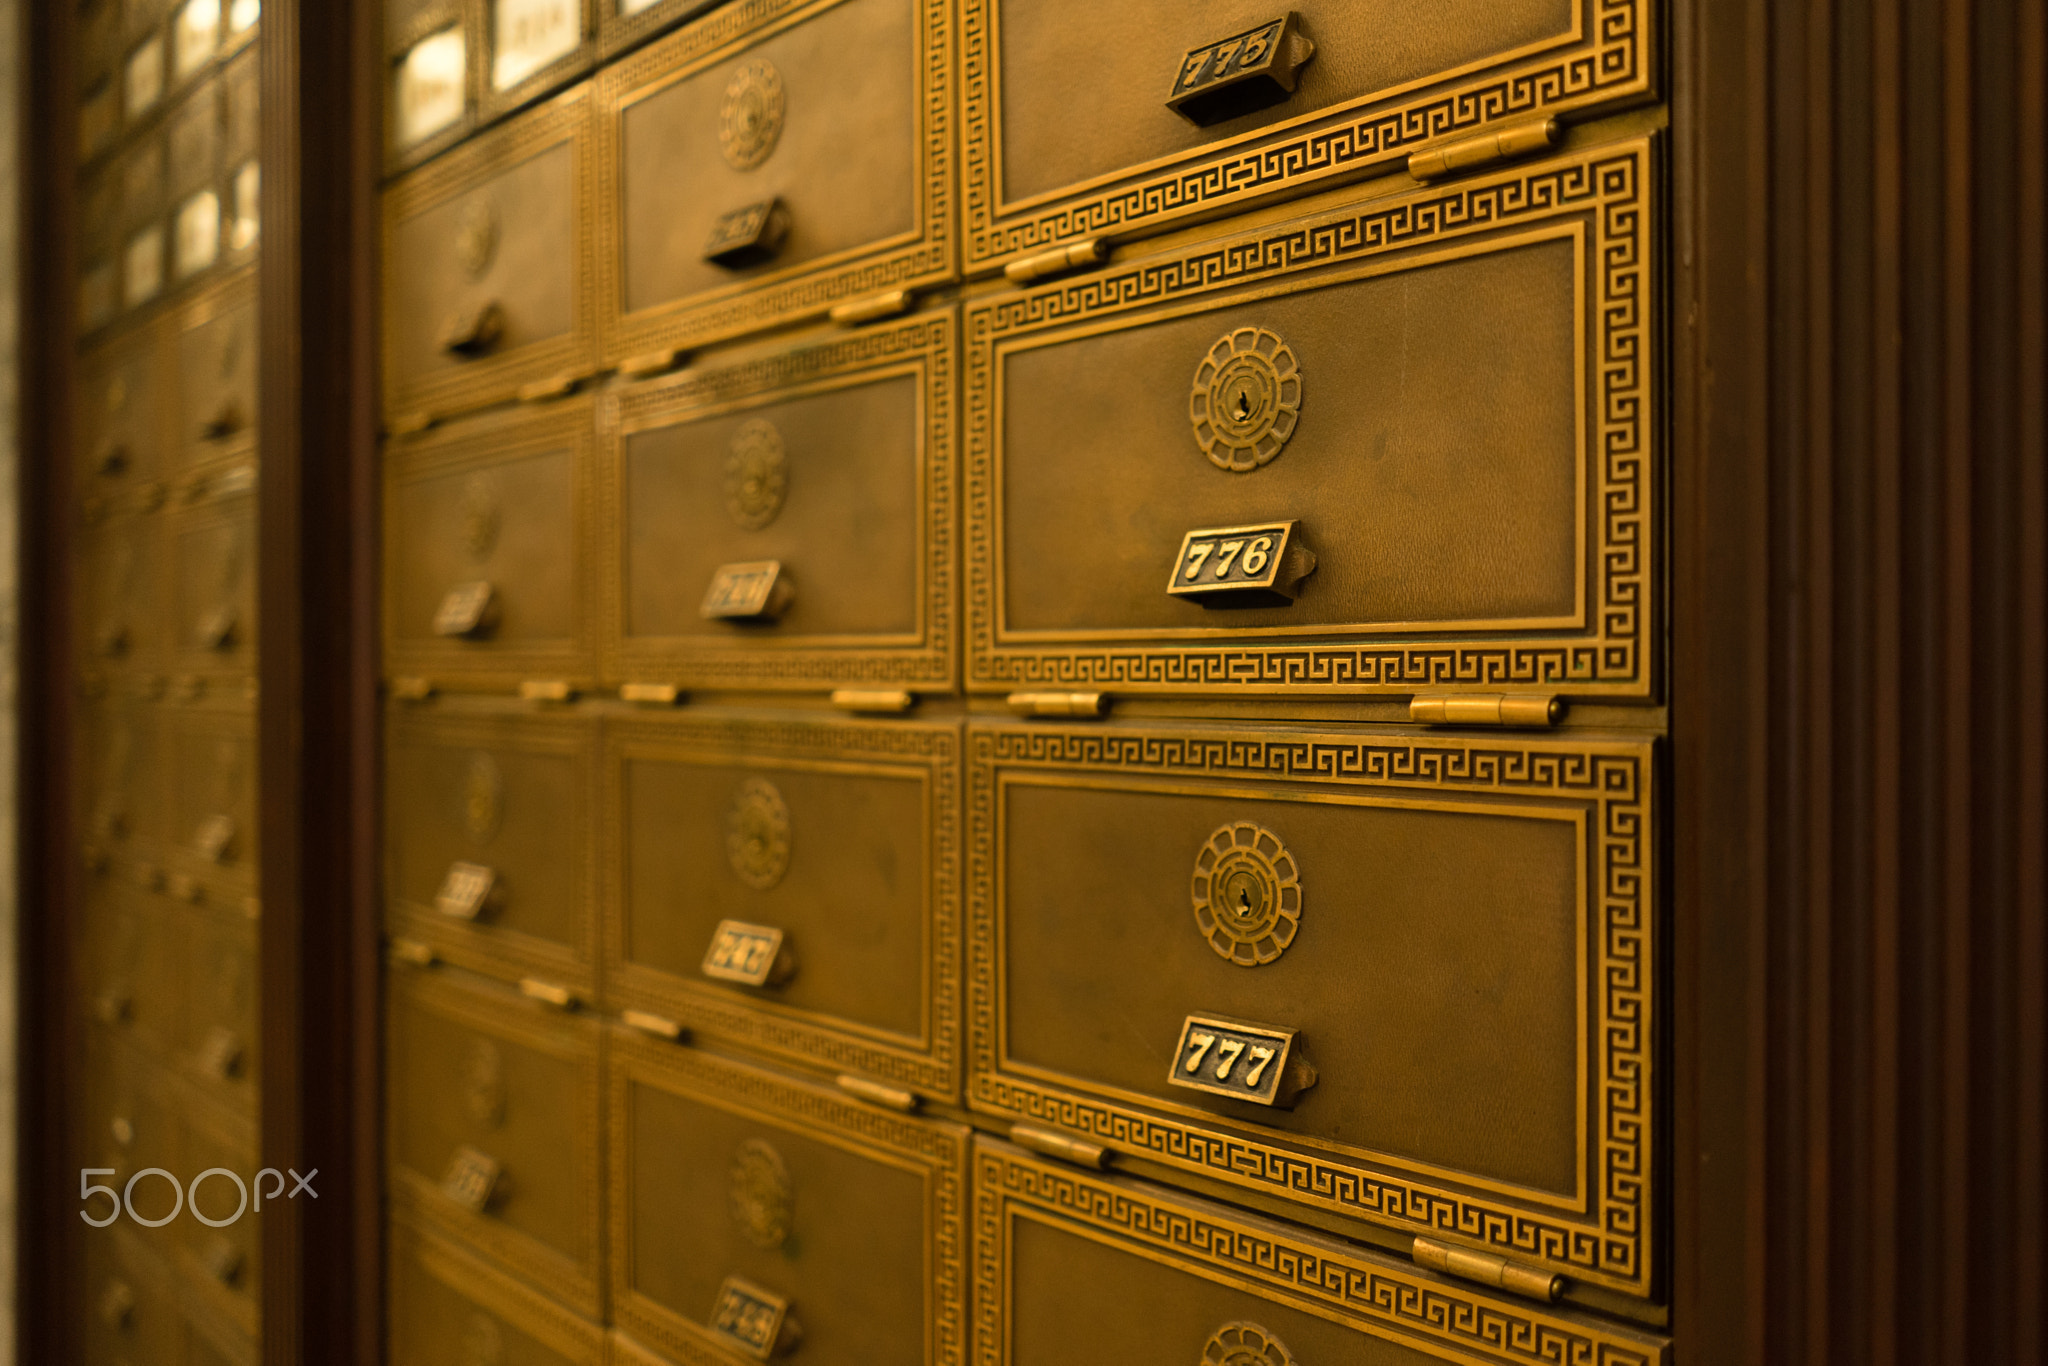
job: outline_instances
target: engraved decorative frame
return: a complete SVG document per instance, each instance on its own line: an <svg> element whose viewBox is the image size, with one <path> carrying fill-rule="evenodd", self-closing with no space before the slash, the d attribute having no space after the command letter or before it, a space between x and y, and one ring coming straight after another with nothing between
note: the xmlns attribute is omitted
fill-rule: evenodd
<svg viewBox="0 0 2048 1366"><path fill-rule="evenodd" d="M592 607L595 509L593 404L590 399L575 399L542 407L523 407L507 414L387 444L383 464L386 543L382 590L385 676L424 676L447 688L511 692L525 679L548 678L586 685L597 677L597 634ZM572 507L562 510L570 543L561 548L564 569L573 575L574 634L563 644L512 645L421 637L408 640L397 636L398 559L404 551L397 538L399 500L409 484L466 471L483 471L566 449L571 463Z"/></svg>
<svg viewBox="0 0 2048 1366"><path fill-rule="evenodd" d="M607 994L616 1007L645 1009L672 1018L689 1029L816 1067L860 1073L947 1101L959 1097L962 1044L960 1014L960 729L957 724L684 716L609 723L604 738L604 968ZM759 766L766 774L781 770L837 771L914 778L923 786L927 800L923 1037L918 1039L822 1017L724 984L672 974L627 962L625 765L638 760Z"/></svg>
<svg viewBox="0 0 2048 1366"><path fill-rule="evenodd" d="M1446 1238L1640 1297L1654 1294L1656 1197L1654 1033L1657 902L1653 874L1652 743L1646 740L1497 737L1478 739L1396 732L1131 728L977 727L969 731L968 1102L986 1114L1056 1126L1103 1145L1194 1174L1412 1234ZM1415 1163L1279 1134L1217 1114L1031 1076L1006 1062L1001 785L1011 773L1140 779L1198 793L1248 781L1315 785L1308 789L1413 799L1545 798L1584 810L1591 848L1582 850L1582 913L1593 918L1579 936L1588 999L1581 1012L1580 1199L1568 1202L1516 1200L1482 1177L1459 1181Z"/></svg>
<svg viewBox="0 0 2048 1366"><path fill-rule="evenodd" d="M386 1150L390 1155L387 1179L391 1211L451 1238L529 1283L548 1286L555 1296L591 1319L602 1313L604 1249L600 1235L603 1177L601 1029L594 1021L561 1013L497 991L459 985L412 970L396 970L387 979L387 1012L405 1008L434 1013L459 1026L575 1066L578 1074L574 1096L558 1098L573 1108L575 1119L575 1160L584 1178L574 1197L579 1212L577 1237L585 1256L575 1260L489 1215L469 1212L442 1191L439 1172L423 1173L402 1166L397 1159L400 1106L386 1105ZM395 1061L387 1044L385 1055L386 1072Z"/></svg>
<svg viewBox="0 0 2048 1366"><path fill-rule="evenodd" d="M624 304L622 130L625 108L846 0L733 0L599 72L597 194L603 235L597 247L601 350L605 365L668 348L690 347L825 314L835 306L899 289L913 290L952 281L958 273L955 185L954 81L956 18L954 0L899 0L914 6L919 20L917 166L914 182L919 188L915 225L909 233L627 314Z"/></svg>
<svg viewBox="0 0 2048 1366"><path fill-rule="evenodd" d="M590 994L596 989L599 955L593 839L597 798L597 724L591 716L447 710L406 706L387 712L384 741L391 755L410 748L522 753L569 760L575 771L575 799L566 821L574 865L573 943L558 943L489 923L455 920L428 903L407 899L398 890L397 839L385 837L386 922L391 932L431 946L441 960L510 983L532 973ZM398 803L386 798L387 820L398 811Z"/></svg>
<svg viewBox="0 0 2048 1366"><path fill-rule="evenodd" d="M657 1044L619 1031L610 1043L608 1055L608 1120L615 1143L632 1133L632 1091L636 1084L823 1142L888 1165L919 1171L925 1180L928 1284L922 1359L929 1366L960 1366L967 1356L967 1230L969 1130L960 1125L899 1114L856 1101L839 1092L687 1048ZM703 1327L634 1291L632 1231L637 1198L623 1151L610 1162L611 1309L615 1325L688 1366L732 1366L745 1360Z"/></svg>
<svg viewBox="0 0 2048 1366"><path fill-rule="evenodd" d="M726 367L695 369L658 384L606 394L600 414L604 541L603 668L613 682L656 680L686 687L804 689L873 686L948 692L958 682L957 310L945 309ZM915 376L919 393L918 446L905 473L917 488L917 631L908 643L835 636L828 645L809 637L735 637L726 645L695 639L626 638L625 443L630 435L904 375Z"/></svg>
<svg viewBox="0 0 2048 1366"><path fill-rule="evenodd" d="M602 1330L503 1273L424 1226L399 1215L389 1224L392 1247L388 1271L387 1304L406 1273L422 1273L442 1283L465 1301L497 1317L575 1366L604 1366L606 1359Z"/></svg>
<svg viewBox="0 0 2048 1366"><path fill-rule="evenodd" d="M1421 1353L1473 1366L1570 1362L1577 1366L1666 1366L1670 1356L1663 1340L1507 1297L1327 1238L1136 1181L1097 1174L1032 1157L1009 1145L980 1138L975 1149L975 1248L976 1366L1008 1366L1013 1295L1010 1252L1016 1223L1028 1219L1226 1287L1318 1316Z"/></svg>
<svg viewBox="0 0 2048 1366"><path fill-rule="evenodd" d="M596 371L595 208L591 134L591 84L584 83L475 138L393 183L383 197L382 257L384 261L382 341L385 410L388 415L415 414L445 417L516 397L521 386L540 381L582 379ZM432 379L409 376L397 357L393 320L405 316L414 303L401 296L397 271L391 269L399 226L412 217L446 203L565 143L571 147L573 210L571 216L572 295L570 328L566 333L475 360Z"/></svg>
<svg viewBox="0 0 2048 1366"><path fill-rule="evenodd" d="M978 691L1048 688L1212 694L1411 694L1419 690L1545 690L1578 695L1647 700L1656 687L1659 460L1651 141L1646 138L1599 147L1492 175L1380 199L1131 261L1040 288L969 304L965 314L968 688ZM1321 639L1301 639L1297 629L1116 632L1106 636L1034 632L1031 642L1011 641L1000 619L1006 591L1001 546L1003 361L1013 349L1321 286L1562 233L1578 242L1581 395L1575 405L1581 466L1576 506L1591 531L1579 536L1580 610L1569 623L1503 636L1504 623L1474 623L1462 630L1316 628Z"/></svg>
<svg viewBox="0 0 2048 1366"><path fill-rule="evenodd" d="M1271 126L1013 204L1001 202L1001 42L997 0L962 0L964 249L969 274L986 273L1011 257L1090 238L1131 239L1160 233L1181 222L1242 212L1256 205L1396 169L1414 150L1498 123L1553 115L1568 119L1656 98L1656 0L1574 0L1571 26L1551 39Z"/></svg>

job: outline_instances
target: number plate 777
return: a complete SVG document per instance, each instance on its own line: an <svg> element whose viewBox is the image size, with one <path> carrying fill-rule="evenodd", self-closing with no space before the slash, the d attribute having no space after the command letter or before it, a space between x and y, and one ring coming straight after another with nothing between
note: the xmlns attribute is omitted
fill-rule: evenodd
<svg viewBox="0 0 2048 1366"><path fill-rule="evenodd" d="M1312 1081L1313 1075L1294 1054L1298 1031L1264 1026L1220 1017L1187 1016L1167 1080L1173 1085L1279 1108L1290 1108L1296 1094Z"/></svg>

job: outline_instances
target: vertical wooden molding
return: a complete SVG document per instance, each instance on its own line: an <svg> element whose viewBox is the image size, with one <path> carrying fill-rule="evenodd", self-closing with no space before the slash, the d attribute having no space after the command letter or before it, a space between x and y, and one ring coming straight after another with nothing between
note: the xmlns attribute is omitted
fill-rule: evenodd
<svg viewBox="0 0 2048 1366"><path fill-rule="evenodd" d="M318 1201L288 1201L264 1212L263 1360L271 1366L310 1362L376 1362L381 1351L375 893L376 848L374 219L380 120L377 45L381 8L371 0L266 0L262 24L261 480L260 701L263 867L260 945L264 1042L260 1138L265 1165L317 1172Z"/></svg>

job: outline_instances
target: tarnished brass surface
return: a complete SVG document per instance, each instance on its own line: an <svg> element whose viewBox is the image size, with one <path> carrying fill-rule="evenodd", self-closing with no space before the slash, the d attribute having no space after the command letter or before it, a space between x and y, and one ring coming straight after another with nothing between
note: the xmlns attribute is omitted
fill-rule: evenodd
<svg viewBox="0 0 2048 1366"><path fill-rule="evenodd" d="M965 1361L965 1235L967 1131L958 1125L892 1113L810 1082L619 1032L608 1039L612 1317L618 1328L684 1362L747 1360L734 1337L715 1330L716 1312L734 1278L762 1301L780 1301L801 1325L804 1339L796 1359L831 1366L867 1366L879 1362L941 1364Z"/></svg>
<svg viewBox="0 0 2048 1366"><path fill-rule="evenodd" d="M974 688L999 692L1052 684L1122 691L1238 693L1546 690L1640 698L1653 693L1656 487L1650 143L1631 141L1248 232L1227 227L1200 244L967 306L968 675ZM1189 530L1295 519L1317 565L1292 602L1214 609L1161 592Z"/></svg>
<svg viewBox="0 0 2048 1366"><path fill-rule="evenodd" d="M585 684L596 675L596 640L589 600L594 568L589 525L594 508L591 408L583 399L532 410L514 410L390 444L385 461L385 628L387 669L431 677L439 686L510 691L523 679L546 675Z"/></svg>
<svg viewBox="0 0 2048 1366"><path fill-rule="evenodd" d="M957 616L956 315L947 309L722 366L710 364L603 399L606 673L624 679L669 681L683 687L829 688L852 685L945 690L956 676L953 648ZM773 562L789 596L780 604L707 594L739 568Z"/></svg>
<svg viewBox="0 0 2048 1366"><path fill-rule="evenodd" d="M396 182L384 197L384 367L386 412L454 413L515 397L522 386L558 376L588 374L594 367L596 301L589 267L597 229L588 137L590 89L586 84L519 116ZM494 308L498 314L494 330L476 322Z"/></svg>
<svg viewBox="0 0 2048 1366"><path fill-rule="evenodd" d="M386 1151L393 1208L442 1233L581 1314L595 1316L600 1309L599 1186L600 1143L599 1026L457 974L455 969L400 969L388 976L385 1044L387 1131ZM497 1168L482 1209L467 1208L444 1184L465 1148Z"/></svg>
<svg viewBox="0 0 2048 1366"><path fill-rule="evenodd" d="M939 284L955 275L951 86L956 20L952 0L767 0L724 6L604 69L598 78L603 353L608 361L749 332L887 289ZM776 199L788 225L776 250L729 262L706 258L715 223Z"/></svg>
<svg viewBox="0 0 2048 1366"><path fill-rule="evenodd" d="M394 710L387 718L385 831L387 922L392 931L428 944L449 962L508 982L536 972L588 993L595 990L597 955L596 870L593 860L597 796L595 723L585 716L540 714L512 704L454 708L444 705ZM472 911L440 904L457 865L483 868L490 882Z"/></svg>
<svg viewBox="0 0 2048 1366"><path fill-rule="evenodd" d="M689 1029L833 1070L855 1071L941 1099L957 1095L960 1031L958 994L959 733L956 725L686 712L606 723L603 842L606 978L610 1000L676 1020ZM777 983L771 955L760 987L721 981L706 969L727 920L779 933L794 952L795 970Z"/></svg>
<svg viewBox="0 0 2048 1366"><path fill-rule="evenodd" d="M1628 1366L1663 1366L1670 1358L1664 1340L1435 1276L1399 1260L1146 1183L1086 1171L978 1136L974 1145L977 1360L995 1366L1053 1366L1075 1359L1074 1343L1087 1343L1085 1359L1134 1366L1418 1365L1432 1360L1498 1366L1531 1360L1530 1343L1556 1359Z"/></svg>
<svg viewBox="0 0 2048 1366"><path fill-rule="evenodd" d="M1076 0L963 0L964 239L969 269L979 272L1026 253L1107 233L1129 238L1395 167L1417 149L1470 135L1499 121L1554 114L1574 117L1653 95L1659 43L1653 0L1455 0L1420 8L1388 0L1237 0L1194 7L1145 2L1102 7ZM1296 33L1316 45L1293 86L1269 91L1279 102L1199 127L1170 108L1186 60L1291 12Z"/></svg>
<svg viewBox="0 0 2048 1366"><path fill-rule="evenodd" d="M392 1221L388 1300L391 1366L601 1366L605 1359L602 1328L503 1274L454 1242L409 1219L399 1218Z"/></svg>
<svg viewBox="0 0 2048 1366"><path fill-rule="evenodd" d="M969 1104L993 1116L1048 1123L1114 1150L1342 1215L1477 1246L1635 1295L1652 1286L1657 1181L1651 1118L1656 1108L1649 1025L1656 1009L1651 745L1638 739L1441 735L1389 728L1332 729L1144 724L1078 727L1023 724L969 728ZM1191 1015L1289 1031L1318 1078L1289 1111L1185 1090L1167 1082ZM1265 856L1226 868L1213 843L1224 829L1263 832L1225 850ZM1241 896L1250 930L1226 941ZM1284 953L1275 933L1291 909Z"/></svg>

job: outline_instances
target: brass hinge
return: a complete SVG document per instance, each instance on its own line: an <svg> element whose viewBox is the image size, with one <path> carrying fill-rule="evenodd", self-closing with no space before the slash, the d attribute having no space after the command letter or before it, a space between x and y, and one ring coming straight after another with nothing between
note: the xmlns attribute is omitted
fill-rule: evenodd
<svg viewBox="0 0 2048 1366"><path fill-rule="evenodd" d="M575 993L568 988L536 978L528 977L518 982L518 989L526 997L561 1010L574 1011L580 1003Z"/></svg>
<svg viewBox="0 0 2048 1366"><path fill-rule="evenodd" d="M618 366L618 374L624 379L637 380L664 373L677 367L686 356L686 352L677 348L668 348L630 357L621 361Z"/></svg>
<svg viewBox="0 0 2048 1366"><path fill-rule="evenodd" d="M426 431L434 425L436 420L432 413L421 411L395 415L388 424L388 434L394 437L406 437Z"/></svg>
<svg viewBox="0 0 2048 1366"><path fill-rule="evenodd" d="M840 689L833 692L830 699L833 706L842 710L855 713L899 713L909 710L915 703L915 695L906 690L880 690Z"/></svg>
<svg viewBox="0 0 2048 1366"><path fill-rule="evenodd" d="M1009 1138L1019 1146L1058 1160L1096 1170L1106 1169L1108 1163L1108 1151L1100 1145L1047 1128L1025 1122L1017 1122L1011 1126Z"/></svg>
<svg viewBox="0 0 2048 1366"><path fill-rule="evenodd" d="M406 938L395 938L390 942L389 949L393 960L413 967L430 968L436 963L438 955L432 947L422 942Z"/></svg>
<svg viewBox="0 0 2048 1366"><path fill-rule="evenodd" d="M583 380L584 375L573 373L563 373L521 386L516 393L519 402L528 403L545 401L566 396L574 391Z"/></svg>
<svg viewBox="0 0 2048 1366"><path fill-rule="evenodd" d="M1003 268L1004 276L1015 284L1023 285L1072 271L1100 264L1108 259L1111 244L1104 238L1093 238L1066 246L1039 252L1010 261Z"/></svg>
<svg viewBox="0 0 2048 1366"><path fill-rule="evenodd" d="M909 311L915 298L909 289L897 289L835 306L830 310L829 317L834 324L851 327L896 316Z"/></svg>
<svg viewBox="0 0 2048 1366"><path fill-rule="evenodd" d="M1008 704L1012 711L1022 716L1041 717L1101 717L1107 710L1107 695L1099 692L1015 692L1008 695Z"/></svg>
<svg viewBox="0 0 2048 1366"><path fill-rule="evenodd" d="M519 687L519 696L525 701L564 703L574 701L577 695L577 689L566 680L524 680Z"/></svg>
<svg viewBox="0 0 2048 1366"><path fill-rule="evenodd" d="M1500 161L1542 151L1554 146L1561 136L1561 127L1555 118L1546 118L1517 124L1413 153L1408 160L1408 173L1420 180L1433 180Z"/></svg>
<svg viewBox="0 0 2048 1366"><path fill-rule="evenodd" d="M1425 694L1413 697L1410 706L1410 720L1420 724L1525 727L1546 727L1555 725L1563 718L1566 708L1562 699L1554 696L1535 696L1488 694Z"/></svg>
<svg viewBox="0 0 2048 1366"><path fill-rule="evenodd" d="M1414 1240L1412 1255L1417 1264L1436 1271L1546 1302L1555 1302L1563 1292L1564 1276L1511 1262L1500 1257L1455 1247L1430 1239L1419 1237Z"/></svg>
<svg viewBox="0 0 2048 1366"><path fill-rule="evenodd" d="M680 1041L684 1032L683 1027L677 1022L658 1015L635 1010L623 1010L620 1016L621 1023L637 1031L672 1042Z"/></svg>
<svg viewBox="0 0 2048 1366"><path fill-rule="evenodd" d="M395 677L390 682L390 693L394 700L413 702L425 701L432 697L436 688L430 679L423 677Z"/></svg>
<svg viewBox="0 0 2048 1366"><path fill-rule="evenodd" d="M673 706L680 700L682 695L675 685L651 683L626 683L619 688L619 697L623 702L652 706Z"/></svg>
<svg viewBox="0 0 2048 1366"><path fill-rule="evenodd" d="M835 1079L839 1088L860 1099L898 1112L911 1113L919 1108L920 1098L913 1092L852 1074L841 1074Z"/></svg>

